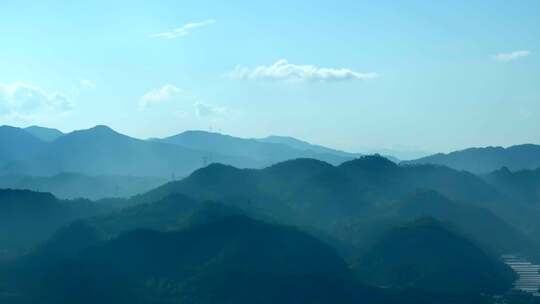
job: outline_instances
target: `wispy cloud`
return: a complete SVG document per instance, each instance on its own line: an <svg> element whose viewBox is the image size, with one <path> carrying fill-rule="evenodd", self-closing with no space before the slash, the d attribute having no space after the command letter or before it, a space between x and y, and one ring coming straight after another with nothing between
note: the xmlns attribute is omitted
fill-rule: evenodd
<svg viewBox="0 0 540 304"><path fill-rule="evenodd" d="M252 79L273 80L302 81L317 81L321 82L330 81L363 80L379 77L376 73L360 73L347 68L326 68L313 65L300 65L289 63L286 59L281 59L269 66L262 65L252 68L240 66L236 66L234 70L227 74L228 78L248 80Z"/></svg>
<svg viewBox="0 0 540 304"><path fill-rule="evenodd" d="M96 88L96 86L95 82L92 81L84 78L80 78L79 81L80 85L87 88L94 89Z"/></svg>
<svg viewBox="0 0 540 304"><path fill-rule="evenodd" d="M515 51L508 53L499 53L493 56L495 60L504 62L513 61L529 56L532 52L528 50L518 50L520 51Z"/></svg>
<svg viewBox="0 0 540 304"><path fill-rule="evenodd" d="M139 110L143 111L153 108L159 111L168 111L176 116L184 116L190 113L194 113L197 117L204 118L221 118L228 117L231 112L229 108L223 106L219 106L199 101L198 97L190 92L179 88L171 84L167 84L149 91L142 96L139 100Z"/></svg>
<svg viewBox="0 0 540 304"><path fill-rule="evenodd" d="M73 105L64 94L57 92L49 92L44 89L37 86L20 82L16 82L11 84L4 84L0 83L0 116L21 118L26 119L31 119L35 116L48 116L58 114L64 114L68 112L72 109Z"/></svg>
<svg viewBox="0 0 540 304"><path fill-rule="evenodd" d="M224 107L221 107L203 103L202 103L198 101L194 104L197 116L202 117L222 117L227 116L228 112L228 109Z"/></svg>
<svg viewBox="0 0 540 304"><path fill-rule="evenodd" d="M168 31L150 35L149 37L153 38L172 39L185 36L189 34L193 29L208 26L213 24L217 21L213 19L209 19L201 22L194 22L185 24L178 28Z"/></svg>
<svg viewBox="0 0 540 304"><path fill-rule="evenodd" d="M161 88L154 89L146 93L140 98L139 103L139 109L145 109L149 107L172 99L178 96L182 91L181 89L171 84L167 84L160 87Z"/></svg>

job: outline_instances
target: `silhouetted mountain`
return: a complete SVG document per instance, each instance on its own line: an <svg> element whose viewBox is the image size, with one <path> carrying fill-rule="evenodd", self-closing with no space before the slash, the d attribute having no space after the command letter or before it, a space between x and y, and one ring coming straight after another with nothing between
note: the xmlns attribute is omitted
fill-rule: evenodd
<svg viewBox="0 0 540 304"><path fill-rule="evenodd" d="M196 225L180 231L160 232L139 229L121 235L117 238L88 248L68 259L53 260L35 256L20 261L10 270L18 272L17 282L12 291L29 302L50 303L68 302L73 303L233 303L328 303L336 301L344 303L372 302L377 292L358 284L344 262L328 247L316 239L295 229L263 223L241 216L232 216L201 225ZM87 228L79 226L78 230L88 235Z"/></svg>
<svg viewBox="0 0 540 304"><path fill-rule="evenodd" d="M309 150L321 153L333 154L349 158L351 159L358 158L366 154L382 154L386 158L394 162L400 162L390 150L381 150L377 152L363 153L353 153L347 152L309 143L292 137L286 136L269 136L264 138L258 139L258 140L263 142L278 143L287 145L300 150Z"/></svg>
<svg viewBox="0 0 540 304"><path fill-rule="evenodd" d="M428 189L435 190L452 199L472 203L488 202L500 198L499 194L491 187L474 175L464 172L459 172L448 168L428 165L424 166L400 166L380 156L366 156L343 164L336 167L321 161L310 159L299 159L282 162L261 170L242 170L227 166L215 164L197 171L184 180L169 183L137 198L143 201L155 201L173 193L183 193L204 200L208 199L220 201L224 198L234 198L250 200L259 207L280 201L292 208L301 208L302 213L315 206L330 206L334 210L341 209L342 214L350 214L349 208L368 208L370 204L395 201L419 189Z"/></svg>
<svg viewBox="0 0 540 304"><path fill-rule="evenodd" d="M0 188L25 189L35 191L49 192L60 198L64 199L85 198L95 200L104 198L123 197L128 197L148 191L165 183L168 179L157 177L114 176L88 176L76 173L61 173L53 176L16 176L10 175L4 176L0 176Z"/></svg>
<svg viewBox="0 0 540 304"><path fill-rule="evenodd" d="M0 126L0 166L11 161L18 160L23 160L32 156L40 151L45 145L42 141L22 129L8 126Z"/></svg>
<svg viewBox="0 0 540 304"><path fill-rule="evenodd" d="M440 153L414 160L402 162L408 164L434 164L447 166L459 170L464 170L475 173L485 174L501 168L506 167L513 171L528 169L535 169L540 167L540 145L525 144L513 146L507 148L499 147L473 148L453 152L446 154Z"/></svg>
<svg viewBox="0 0 540 304"><path fill-rule="evenodd" d="M365 246L376 233L366 235L357 228L375 226L382 232L389 225L426 215L433 216L452 223L486 247L497 253L519 252L528 253L538 248L528 238L492 213L479 207L489 208L495 204L506 204L500 194L480 179L472 174L432 165L412 166L399 166L379 156L369 156L345 163L336 167L321 161L309 159L300 159L283 162L261 170L247 169L237 169L233 167L215 164L195 172L184 180L169 183L147 193L133 198L132 204L158 201L172 194L182 194L200 200L214 200L240 209L250 214L264 217L283 223L297 225L306 229L323 232L358 248ZM454 203L437 194L421 194L418 189L434 190L461 203ZM357 245L355 238L366 243ZM509 208L515 208L508 202Z"/></svg>
<svg viewBox="0 0 540 304"><path fill-rule="evenodd" d="M124 175L169 177L173 174L179 176L186 175L203 165L205 159L242 166L249 166L253 165L249 160L233 157L225 156L210 152L204 152L185 148L174 145L140 140L120 134L105 126L97 126L90 129L71 132L50 143L44 150L28 160L12 163L4 167L3 174L26 175L53 175L63 172L75 172L90 175Z"/></svg>
<svg viewBox="0 0 540 304"><path fill-rule="evenodd" d="M441 223L431 218L424 218L394 229L383 235L369 251L357 263L354 267L359 276L366 282L381 286L407 288L416 288L422 290L449 292L460 294L473 293L501 293L511 288L515 275L512 270L501 261L487 254L470 241L444 227Z"/></svg>
<svg viewBox="0 0 540 304"><path fill-rule="evenodd" d="M46 142L50 142L55 140L63 135L64 135L64 133L56 129L37 126L29 126L31 127L24 128L24 130L39 139Z"/></svg>
<svg viewBox="0 0 540 304"><path fill-rule="evenodd" d="M48 193L34 192L23 190L0 190L0 257L4 258L19 254L31 248L50 237L58 228L76 219L83 218L100 214L109 209L105 206L99 206L89 201L85 200L62 201L57 199L52 195Z"/></svg>
<svg viewBox="0 0 540 304"><path fill-rule="evenodd" d="M0 264L0 282L6 282L7 287L0 286L0 299L5 303L34 303L38 297L41 304L68 301L74 303L165 303L177 301L184 303L239 303L272 301L282 303L326 303L330 301L371 303L481 303L485 300L478 293L500 291L512 277L507 277L506 268L499 273L501 263L484 252L471 241L466 241L475 251L452 238L464 239L464 235L482 239L485 225L493 225L492 237L506 239L508 235L505 224L486 211L470 205L454 203L433 192L427 191L416 192L402 201L380 208L363 208L353 212L350 218L389 219L383 233L366 232L376 239L374 250L389 233L387 228L407 220L433 214L452 225L452 229L432 237L459 251L455 258L474 265L464 270L454 265L455 260L446 261L447 255L427 261L433 271L426 271L427 275L440 274L433 282L449 282L449 288L434 288L423 286L425 282L414 277L409 281L415 284L396 285L414 290L369 290L356 281L343 260L319 241L295 229L262 223L247 218L241 214L253 214L282 222L297 223L272 209L281 203L287 214L301 209L284 200L275 200L275 195L284 191L282 198L302 196L293 189L311 185L304 193L322 186L322 193L340 190L332 188L350 179L355 183L365 178L379 182L399 167L379 157L369 157L357 162L348 164L345 170L320 161L303 159L285 162L263 170L237 169L229 166L215 165L199 170L183 181L208 192L202 194L225 198L227 205L211 202L201 202L183 195L169 195L154 203L136 205L110 214L76 222L59 230L52 238L27 256L5 266ZM256 194L262 189L252 188L262 181L269 206L259 207L256 200L240 202L237 197L243 192ZM450 283L461 277L481 284L470 284L470 289ZM404 239L426 239L424 229ZM446 249L428 238L427 248ZM311 227L325 227L320 222L312 221ZM461 274L446 273L450 267ZM232 190L230 181L235 181L238 187ZM4 294L17 301L5 301ZM346 217L340 216L330 222L334 223ZM399 272L399 265L388 264ZM307 220L295 214L295 219ZM367 225L368 230L379 229ZM509 235L519 240L520 235ZM495 263L491 270L485 267ZM428 256L439 253L427 252ZM289 183L289 188L280 188ZM365 237L358 233L356 238ZM381 284L375 280L368 282Z"/></svg>
<svg viewBox="0 0 540 304"><path fill-rule="evenodd" d="M296 149L301 150L311 151L324 154L333 154L348 158L356 158L362 156L361 154L357 153L351 153L338 150L314 144L291 137L287 136L268 136L268 137L257 139L259 141L269 143L274 143L283 144L292 147Z"/></svg>
<svg viewBox="0 0 540 304"><path fill-rule="evenodd" d="M88 222L99 231L103 237L109 238L134 229L142 228L163 231L178 230L194 224L201 224L213 221L213 220L234 215L239 215L245 213L236 208L209 201L205 202L197 201L183 195L176 195L169 196L159 201L147 204L142 204L125 208L107 215L93 219Z"/></svg>
<svg viewBox="0 0 540 304"><path fill-rule="evenodd" d="M359 150L366 154L380 154L385 156L394 161L399 163L402 160L412 160L431 155L434 153L421 150L411 147L397 147L395 148L381 148L375 149L371 148L363 150ZM392 157L389 156L394 156Z"/></svg>
<svg viewBox="0 0 540 304"><path fill-rule="evenodd" d="M359 155L335 150L319 146L311 145L305 142L304 146L300 146L286 142L275 142L263 140L240 138L222 134L202 131L187 131L180 134L155 141L169 143L179 145L187 148L218 153L220 154L248 158L259 164L259 167L267 166L277 162L298 158L310 158L319 159L330 163L337 164L341 163L347 160L353 159Z"/></svg>
<svg viewBox="0 0 540 304"><path fill-rule="evenodd" d="M512 172L506 167L500 169L483 176L486 181L514 200L520 201L532 204L536 204L540 203L540 168L533 170L524 170Z"/></svg>

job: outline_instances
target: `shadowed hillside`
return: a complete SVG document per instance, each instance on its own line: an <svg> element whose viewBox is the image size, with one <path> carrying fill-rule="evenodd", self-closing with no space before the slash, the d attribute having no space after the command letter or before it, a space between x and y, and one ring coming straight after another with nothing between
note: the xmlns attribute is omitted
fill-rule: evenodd
<svg viewBox="0 0 540 304"><path fill-rule="evenodd" d="M445 228L442 224L431 218L425 218L394 229L383 235L365 255L361 257L355 266L356 273L366 282L387 287L404 287L435 291L441 291L461 294L472 293L488 293L505 291L511 288L515 276L512 270L501 261L488 255L471 242Z"/></svg>
<svg viewBox="0 0 540 304"><path fill-rule="evenodd" d="M58 260L41 256L28 257L14 266L20 279L12 291L22 299L40 299L40 303L56 303L64 301L83 303L171 303L175 301L186 303L329 303L337 298L342 303L372 302L377 293L356 283L345 263L332 250L315 239L295 229L261 223L242 216L232 216L201 225L196 225L181 231L169 232L159 232L148 230L134 230L109 241L83 250L69 259ZM78 269L73 272L66 269ZM82 285L75 282L87 282Z"/></svg>
<svg viewBox="0 0 540 304"><path fill-rule="evenodd" d="M84 218L101 214L110 208L106 206L100 206L90 201L82 200L65 201L56 199L53 195L46 193L34 192L23 190L0 190L0 258L5 258L17 255L31 249L41 242L47 239L60 227L76 219Z"/></svg>

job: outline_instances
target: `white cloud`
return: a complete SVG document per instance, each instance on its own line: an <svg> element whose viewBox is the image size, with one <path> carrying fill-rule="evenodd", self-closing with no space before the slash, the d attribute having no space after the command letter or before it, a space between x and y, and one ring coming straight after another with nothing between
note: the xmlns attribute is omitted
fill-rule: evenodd
<svg viewBox="0 0 540 304"><path fill-rule="evenodd" d="M228 108L214 105L199 101L197 96L187 91L181 89L171 84L167 84L152 90L142 96L139 101L139 110L147 110L153 107L159 111L167 111L178 117L184 117L194 111L196 116L202 118L220 118L227 117L230 112Z"/></svg>
<svg viewBox="0 0 540 304"><path fill-rule="evenodd" d="M228 112L227 108L223 107L215 106L203 103L202 103L198 101L194 104L195 107L197 116L202 117L221 117L226 116Z"/></svg>
<svg viewBox="0 0 540 304"><path fill-rule="evenodd" d="M96 84L93 81L86 79L83 78L79 80L80 85L87 88L94 89L96 88Z"/></svg>
<svg viewBox="0 0 540 304"><path fill-rule="evenodd" d="M233 79L242 79L247 80L252 79L275 80L302 81L320 81L318 82L331 81L360 80L371 79L379 76L375 73L361 73L345 68L328 68L318 67L314 65L302 65L290 64L286 59L281 59L269 66L262 65L252 68L238 66L226 76Z"/></svg>
<svg viewBox="0 0 540 304"><path fill-rule="evenodd" d="M170 84L167 84L161 87L150 91L146 93L140 98L139 105L139 109L145 109L153 105L161 103L172 99L178 96L182 91L182 90L175 86Z"/></svg>
<svg viewBox="0 0 540 304"><path fill-rule="evenodd" d="M64 94L57 92L49 92L37 86L20 82L16 82L11 84L0 84L0 115L25 119L31 119L38 114L44 116L56 114L63 114L69 112L72 108L72 104Z"/></svg>
<svg viewBox="0 0 540 304"><path fill-rule="evenodd" d="M213 24L217 21L213 19L209 19L201 22L196 22L188 23L170 31L150 35L150 37L154 38L173 39L180 37L182 37L188 35L193 29L208 26Z"/></svg>
<svg viewBox="0 0 540 304"><path fill-rule="evenodd" d="M494 55L494 58L498 61L506 62L511 61L517 60L530 55L531 53L530 51L526 50L522 50L518 51L514 51L509 53L501 53Z"/></svg>

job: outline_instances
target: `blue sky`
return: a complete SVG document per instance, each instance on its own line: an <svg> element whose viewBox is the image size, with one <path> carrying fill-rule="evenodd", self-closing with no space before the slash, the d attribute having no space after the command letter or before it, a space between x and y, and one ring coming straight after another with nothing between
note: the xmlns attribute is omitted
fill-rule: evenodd
<svg viewBox="0 0 540 304"><path fill-rule="evenodd" d="M123 133L142 138L168 135L191 129L213 130L244 137L260 137L273 134L294 136L314 142L352 151L385 148L405 150L448 151L471 146L504 145L540 142L540 1L294 1L151 1L11 1L3 3L0 12L0 124L23 126L38 124L67 131L105 124Z"/></svg>

